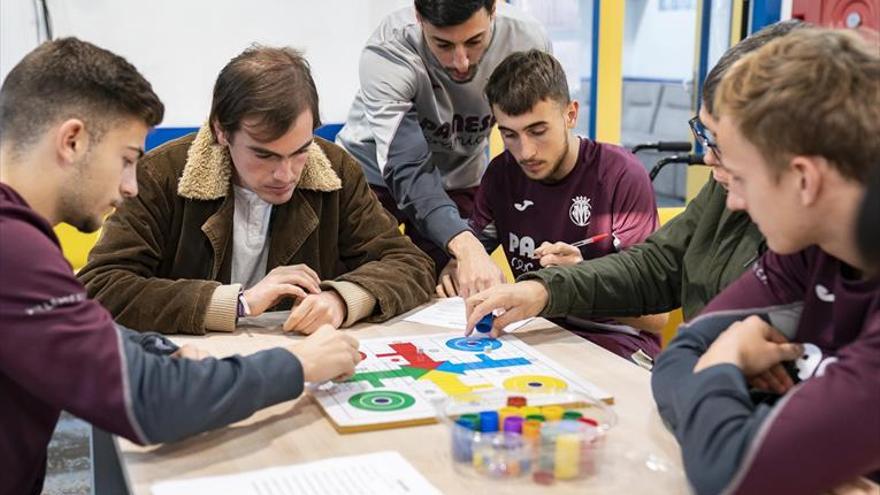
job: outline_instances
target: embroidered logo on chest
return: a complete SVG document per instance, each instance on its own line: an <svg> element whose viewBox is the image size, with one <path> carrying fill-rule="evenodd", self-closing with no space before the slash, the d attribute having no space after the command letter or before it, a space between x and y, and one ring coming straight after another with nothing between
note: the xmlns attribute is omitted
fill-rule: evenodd
<svg viewBox="0 0 880 495"><path fill-rule="evenodd" d="M835 296L828 288L821 284L817 284L815 287L815 292L818 299L824 302L833 303L835 300Z"/></svg>
<svg viewBox="0 0 880 495"><path fill-rule="evenodd" d="M584 196L578 196L572 199L573 203L569 211L569 215L572 222L579 227L584 227L588 225L591 217L591 208L590 199Z"/></svg>
<svg viewBox="0 0 880 495"><path fill-rule="evenodd" d="M798 376L802 381L814 377L823 376L827 367L839 360L836 356L823 355L822 350L817 346L811 343L804 343L804 353L800 358L796 360L795 365L798 372Z"/></svg>
<svg viewBox="0 0 880 495"><path fill-rule="evenodd" d="M516 210L520 212L521 212L525 211L528 207L533 205L534 203L533 201L529 200L525 200L521 203L516 203L516 201L513 205Z"/></svg>

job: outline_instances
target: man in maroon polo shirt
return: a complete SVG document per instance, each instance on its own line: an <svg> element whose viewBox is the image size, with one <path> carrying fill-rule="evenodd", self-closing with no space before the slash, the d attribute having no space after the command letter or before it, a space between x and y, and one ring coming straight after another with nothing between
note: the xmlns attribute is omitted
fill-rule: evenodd
<svg viewBox="0 0 880 495"><path fill-rule="evenodd" d="M602 256L644 241L658 226L658 217L652 185L642 165L629 151L617 146L580 137L573 132L578 116L578 102L570 98L564 70L552 55L538 50L510 54L489 77L485 92L507 149L491 162L480 184L469 225L489 253L500 245L515 277L547 266L570 265ZM660 351L659 331L667 320L665 315L587 321L568 316L555 322L625 358L641 355L637 362L646 362ZM451 295L457 291L456 266L454 262L441 273L438 295ZM571 245L586 239L593 241L579 248Z"/></svg>

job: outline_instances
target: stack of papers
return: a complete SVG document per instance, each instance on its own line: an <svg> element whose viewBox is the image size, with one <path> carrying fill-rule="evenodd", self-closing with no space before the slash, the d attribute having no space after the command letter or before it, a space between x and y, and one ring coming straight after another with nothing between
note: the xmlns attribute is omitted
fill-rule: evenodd
<svg viewBox="0 0 880 495"><path fill-rule="evenodd" d="M232 475L163 482L152 485L153 495L188 495L206 493L233 495L286 495L291 494L342 495L352 494L381 495L442 494L397 452L386 451L363 455L334 458L303 464L254 471Z"/></svg>

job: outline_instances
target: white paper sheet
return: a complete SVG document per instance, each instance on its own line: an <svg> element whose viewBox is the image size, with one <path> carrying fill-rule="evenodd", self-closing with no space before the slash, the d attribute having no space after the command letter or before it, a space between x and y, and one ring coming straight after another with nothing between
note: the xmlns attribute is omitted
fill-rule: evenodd
<svg viewBox="0 0 880 495"><path fill-rule="evenodd" d="M384 451L363 455L334 458L303 464L259 470L232 475L160 482L152 486L152 495L185 495L214 493L228 495L282 495L305 494L326 495L369 494L382 495L442 494L439 490L428 482L416 469L397 452Z"/></svg>
<svg viewBox="0 0 880 495"><path fill-rule="evenodd" d="M437 301L424 309L413 314L403 320L412 322L465 331L467 324L466 306L464 301L461 297L440 298ZM504 331L509 332L513 331L529 323L533 318L523 320L511 323L504 328Z"/></svg>

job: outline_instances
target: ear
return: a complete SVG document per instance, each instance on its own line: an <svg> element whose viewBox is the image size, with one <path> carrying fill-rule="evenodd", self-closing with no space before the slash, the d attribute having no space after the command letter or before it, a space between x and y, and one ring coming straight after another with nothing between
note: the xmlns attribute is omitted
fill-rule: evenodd
<svg viewBox="0 0 880 495"><path fill-rule="evenodd" d="M218 122L214 121L211 124L214 135L218 144L224 146L228 146L229 144L228 136L226 135L225 131L223 131Z"/></svg>
<svg viewBox="0 0 880 495"><path fill-rule="evenodd" d="M825 159L821 157L807 156L795 156L790 160L789 169L793 172L802 206L808 207L816 204L822 191L824 178L824 171L827 170L827 164Z"/></svg>
<svg viewBox="0 0 880 495"><path fill-rule="evenodd" d="M86 154L89 148L90 142L90 138L86 130L83 120L72 118L62 122L56 129L54 144L56 155L61 165L65 167L77 162L80 157Z"/></svg>
<svg viewBox="0 0 880 495"><path fill-rule="evenodd" d="M567 106L565 114L566 120L566 126L570 129L574 129L577 123L579 112L579 101L572 99Z"/></svg>

